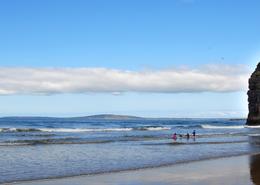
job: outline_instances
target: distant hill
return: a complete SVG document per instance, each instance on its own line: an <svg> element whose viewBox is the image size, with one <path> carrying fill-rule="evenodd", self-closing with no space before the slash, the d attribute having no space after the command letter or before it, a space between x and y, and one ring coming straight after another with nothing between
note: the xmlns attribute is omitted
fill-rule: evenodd
<svg viewBox="0 0 260 185"><path fill-rule="evenodd" d="M94 115L82 117L78 117L78 118L89 119L109 119L113 120L120 119L120 120L125 119L143 119L145 118L139 117L126 115L122 115L106 114L100 114L98 115Z"/></svg>

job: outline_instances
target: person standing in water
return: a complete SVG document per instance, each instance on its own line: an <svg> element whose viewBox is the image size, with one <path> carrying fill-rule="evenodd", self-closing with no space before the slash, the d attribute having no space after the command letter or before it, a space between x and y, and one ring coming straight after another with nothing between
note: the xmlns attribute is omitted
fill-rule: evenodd
<svg viewBox="0 0 260 185"><path fill-rule="evenodd" d="M190 137L190 134L188 133L186 135L188 141Z"/></svg>
<svg viewBox="0 0 260 185"><path fill-rule="evenodd" d="M193 136L194 139L196 136L196 131L194 129L192 134Z"/></svg>
<svg viewBox="0 0 260 185"><path fill-rule="evenodd" d="M172 137L173 140L177 140L177 134L175 132Z"/></svg>

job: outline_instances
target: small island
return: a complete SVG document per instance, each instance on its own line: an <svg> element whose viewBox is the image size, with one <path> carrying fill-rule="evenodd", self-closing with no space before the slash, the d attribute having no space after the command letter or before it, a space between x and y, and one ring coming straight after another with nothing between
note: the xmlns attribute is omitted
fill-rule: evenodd
<svg viewBox="0 0 260 185"><path fill-rule="evenodd" d="M142 117L133 116L125 115L108 114L107 114L100 114L96 115L92 115L83 117L79 117L79 118L86 119L99 119L114 120L128 120L143 119Z"/></svg>

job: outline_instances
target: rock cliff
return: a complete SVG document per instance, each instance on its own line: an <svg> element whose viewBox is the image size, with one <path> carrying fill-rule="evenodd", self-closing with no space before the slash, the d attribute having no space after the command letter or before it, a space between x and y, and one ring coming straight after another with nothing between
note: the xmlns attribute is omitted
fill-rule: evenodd
<svg viewBox="0 0 260 185"><path fill-rule="evenodd" d="M247 120L247 125L260 125L260 63L258 63L257 67L253 73L252 74L249 80L249 90L247 94L248 94L248 103L249 112Z"/></svg>

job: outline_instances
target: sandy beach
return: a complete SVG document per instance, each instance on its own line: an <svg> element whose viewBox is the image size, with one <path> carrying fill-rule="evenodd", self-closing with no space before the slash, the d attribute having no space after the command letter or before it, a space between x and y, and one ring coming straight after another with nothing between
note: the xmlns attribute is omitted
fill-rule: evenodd
<svg viewBox="0 0 260 185"><path fill-rule="evenodd" d="M251 156L247 155L207 160L175 165L164 167L137 170L103 174L97 175L91 175L70 177L66 178L52 179L29 181L16 183L14 184L18 185L85 185L89 184L94 185L149 185L153 184L160 185L217 185L221 184L230 185L260 185L260 154Z"/></svg>
<svg viewBox="0 0 260 185"><path fill-rule="evenodd" d="M211 0L75 0L0 0L0 103L0 185L260 185L260 23L260 0Z"/></svg>

